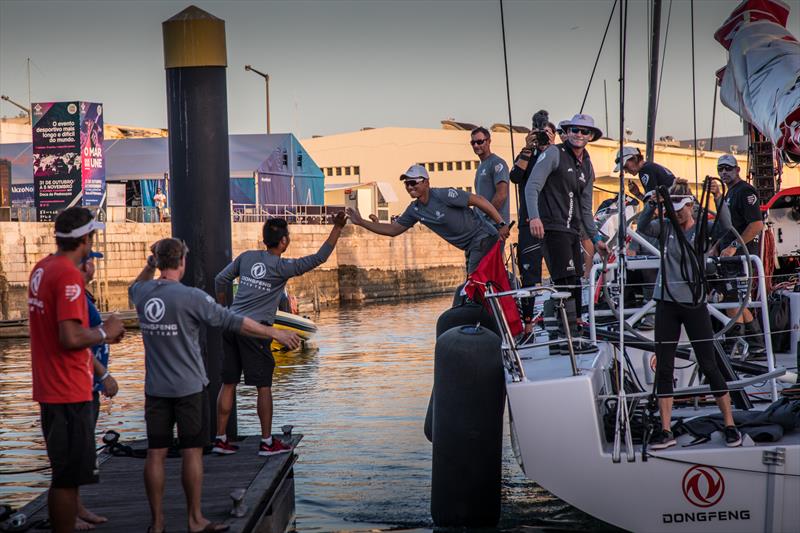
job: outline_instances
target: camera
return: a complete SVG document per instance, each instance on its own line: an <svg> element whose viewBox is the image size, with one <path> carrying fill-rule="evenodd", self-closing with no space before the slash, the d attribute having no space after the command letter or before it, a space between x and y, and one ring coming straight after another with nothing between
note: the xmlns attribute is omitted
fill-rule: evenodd
<svg viewBox="0 0 800 533"><path fill-rule="evenodd" d="M532 129L536 134L536 141L539 146L550 144L550 140L545 129L547 128L549 121L549 113L545 110L540 110L532 116Z"/></svg>

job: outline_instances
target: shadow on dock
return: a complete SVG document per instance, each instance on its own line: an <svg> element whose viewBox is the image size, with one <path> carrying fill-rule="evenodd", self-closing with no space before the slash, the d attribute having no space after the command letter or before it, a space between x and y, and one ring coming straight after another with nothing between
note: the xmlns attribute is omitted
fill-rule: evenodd
<svg viewBox="0 0 800 533"><path fill-rule="evenodd" d="M223 522L229 525L232 533L257 532L261 533L284 532L295 517L294 466L298 456L293 452L265 457L258 456L259 436L250 436L237 443L240 447L238 453L226 456L204 455L204 478L202 496L202 507L205 517L213 522ZM100 515L108 517L109 521L93 530L99 532L140 533L146 530L150 522L150 512L143 481L144 458L116 456L103 453L97 457L100 463L100 483L81 487L80 491L81 499L85 506ZM185 500L181 484L181 457L167 458L165 465L166 482L163 503L167 531L186 531L188 523ZM28 517L27 523L34 526L47 518L46 491L20 510ZM234 503L231 494L238 492L242 516L231 516ZM146 450L146 440L133 443L134 450ZM292 435L293 450L299 443L303 435Z"/></svg>

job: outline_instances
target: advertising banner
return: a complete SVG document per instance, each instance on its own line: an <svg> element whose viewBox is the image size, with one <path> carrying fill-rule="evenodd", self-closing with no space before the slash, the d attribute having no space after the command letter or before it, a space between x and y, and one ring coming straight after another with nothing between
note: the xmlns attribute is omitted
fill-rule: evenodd
<svg viewBox="0 0 800 533"><path fill-rule="evenodd" d="M105 168L103 150L103 128L102 105L97 103L79 102L81 127L80 134L83 205L97 207L102 205L105 192Z"/></svg>
<svg viewBox="0 0 800 533"><path fill-rule="evenodd" d="M34 103L32 107L32 123L34 194L38 221L52 221L60 210L76 205L98 207L102 205L105 194L105 168L103 150L102 104L76 101L64 102Z"/></svg>
<svg viewBox="0 0 800 533"><path fill-rule="evenodd" d="M33 103L32 108L32 140L34 187L38 221L52 221L59 211L79 203L81 198L80 117L78 102L53 102L49 103Z"/></svg>
<svg viewBox="0 0 800 533"><path fill-rule="evenodd" d="M34 184L30 183L24 184L11 184L11 203L13 207L32 207L35 205L34 196Z"/></svg>

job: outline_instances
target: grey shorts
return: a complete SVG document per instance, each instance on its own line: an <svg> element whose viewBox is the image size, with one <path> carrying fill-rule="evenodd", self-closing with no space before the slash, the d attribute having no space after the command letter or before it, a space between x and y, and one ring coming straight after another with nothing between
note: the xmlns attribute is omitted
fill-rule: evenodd
<svg viewBox="0 0 800 533"><path fill-rule="evenodd" d="M491 249L497 241L499 237L496 233L495 235L484 235L476 237L465 250L467 274L470 274L476 270L480 262L483 258Z"/></svg>

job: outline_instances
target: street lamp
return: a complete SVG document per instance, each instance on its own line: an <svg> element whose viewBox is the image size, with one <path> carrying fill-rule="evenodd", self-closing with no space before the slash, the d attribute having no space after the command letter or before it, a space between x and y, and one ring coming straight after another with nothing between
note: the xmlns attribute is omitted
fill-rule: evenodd
<svg viewBox="0 0 800 533"><path fill-rule="evenodd" d="M270 121L270 116L269 93L269 75L262 72L254 68L250 65L245 65L245 70L253 72L258 75L264 78L265 82L266 100L266 114L267 134L271 134Z"/></svg>

